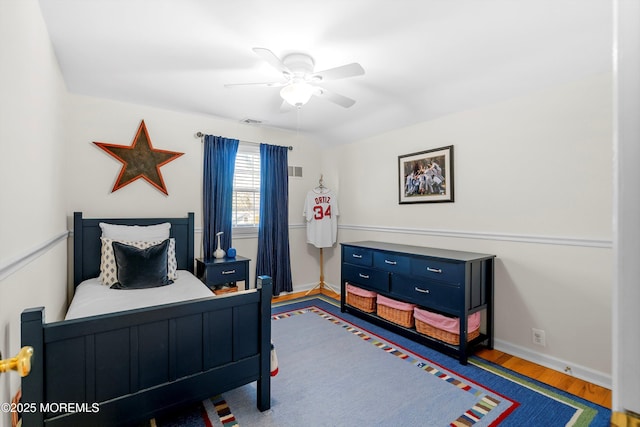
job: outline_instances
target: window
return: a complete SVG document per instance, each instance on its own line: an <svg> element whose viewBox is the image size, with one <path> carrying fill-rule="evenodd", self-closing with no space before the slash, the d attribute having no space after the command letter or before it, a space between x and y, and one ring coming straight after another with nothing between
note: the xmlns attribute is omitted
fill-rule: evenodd
<svg viewBox="0 0 640 427"><path fill-rule="evenodd" d="M233 186L233 192L232 225L235 230L255 231L259 223L260 199L260 150L259 145L255 144L240 142L236 158Z"/></svg>

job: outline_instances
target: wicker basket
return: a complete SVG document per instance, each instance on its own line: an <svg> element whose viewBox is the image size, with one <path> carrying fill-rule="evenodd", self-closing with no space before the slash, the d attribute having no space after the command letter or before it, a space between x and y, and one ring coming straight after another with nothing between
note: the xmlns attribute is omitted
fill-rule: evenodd
<svg viewBox="0 0 640 427"><path fill-rule="evenodd" d="M433 316L426 320L431 320L438 317L445 318L445 316L435 314L419 308L414 309L415 327L417 332L427 336L444 342L449 344L456 345L460 345L460 337L459 333L455 333L441 328L425 321L423 314L427 314ZM468 322L469 327L474 328L467 333L467 341L473 340L480 335L479 324L479 313L475 313L471 317ZM459 330L459 319L455 318L449 318L449 322L454 321L458 322L455 328ZM450 329L454 326L450 323L446 329Z"/></svg>
<svg viewBox="0 0 640 427"><path fill-rule="evenodd" d="M364 290L354 286L347 283L346 286L346 303L351 306L356 308L362 311L369 313L376 311L376 298L377 294L374 292Z"/></svg>
<svg viewBox="0 0 640 427"><path fill-rule="evenodd" d="M410 328L414 328L414 319L413 312L415 305L413 304L400 302L395 300L378 295L377 300L377 315L389 321L404 327Z"/></svg>
<svg viewBox="0 0 640 427"><path fill-rule="evenodd" d="M460 337L459 334L455 334L435 327L416 318L415 325L417 332L433 338L437 339L446 343L455 345L459 345L460 341ZM468 332L467 337L467 341L477 338L480 334L479 328L475 330Z"/></svg>

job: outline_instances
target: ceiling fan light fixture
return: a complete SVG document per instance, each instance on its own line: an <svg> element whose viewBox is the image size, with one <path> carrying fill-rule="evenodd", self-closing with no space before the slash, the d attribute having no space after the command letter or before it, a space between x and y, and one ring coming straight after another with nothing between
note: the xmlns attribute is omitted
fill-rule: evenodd
<svg viewBox="0 0 640 427"><path fill-rule="evenodd" d="M310 98L314 95L343 107L348 108L355 104L355 100L339 94L324 89L319 85L327 81L363 75L365 71L360 64L354 62L322 71L314 71L315 63L312 57L304 53L292 53L285 56L281 59L268 49L256 47L252 50L283 75L285 81L280 81L256 83L225 84L225 87L242 86L248 85L255 86L277 87L281 88L280 95L283 100L281 111L290 111L285 105L289 105L299 109L308 102Z"/></svg>
<svg viewBox="0 0 640 427"><path fill-rule="evenodd" d="M309 101L315 90L315 87L305 82L294 82L282 88L280 92L281 97L289 104L295 107L299 108L304 105Z"/></svg>

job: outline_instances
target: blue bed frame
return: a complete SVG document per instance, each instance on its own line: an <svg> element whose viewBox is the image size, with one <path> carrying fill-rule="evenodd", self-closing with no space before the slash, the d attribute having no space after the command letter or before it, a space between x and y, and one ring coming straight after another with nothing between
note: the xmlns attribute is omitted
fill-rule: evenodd
<svg viewBox="0 0 640 427"><path fill-rule="evenodd" d="M257 408L262 411L270 409L271 278L262 275L256 289L223 296L207 298L59 322L45 323L44 308L31 308L22 312L21 337L22 344L34 347L31 373L22 379L23 426L98 426L133 425L190 403L194 403L257 380ZM74 285L99 274L100 234L99 222L133 225L149 225L164 222L171 222L171 236L176 238L178 268L194 272L194 215L190 212L186 218L124 219L84 219L81 213L74 213Z"/></svg>

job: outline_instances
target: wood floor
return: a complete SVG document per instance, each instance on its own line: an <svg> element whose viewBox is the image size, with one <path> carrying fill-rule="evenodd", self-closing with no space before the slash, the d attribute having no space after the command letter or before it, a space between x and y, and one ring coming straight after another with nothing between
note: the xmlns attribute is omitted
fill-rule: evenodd
<svg viewBox="0 0 640 427"><path fill-rule="evenodd" d="M564 373L556 371L497 350L480 349L475 354L480 357L491 362L521 374L570 393L586 400L611 409L611 390L585 381ZM288 295L273 298L273 302L280 302L305 296L305 293L296 293ZM309 295L317 294L321 293L329 297L339 300L339 295L325 288L321 290L317 289L309 293Z"/></svg>
<svg viewBox="0 0 640 427"><path fill-rule="evenodd" d="M564 373L553 370L494 349L494 350L481 349L475 353L475 355L511 370L582 398L605 407L611 409L611 390L605 388L585 381Z"/></svg>

